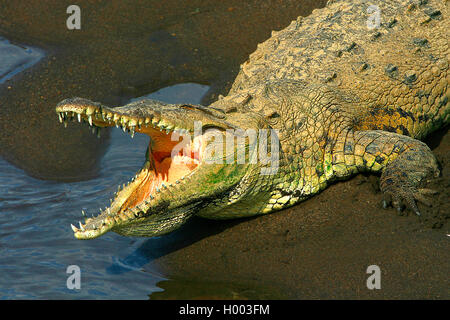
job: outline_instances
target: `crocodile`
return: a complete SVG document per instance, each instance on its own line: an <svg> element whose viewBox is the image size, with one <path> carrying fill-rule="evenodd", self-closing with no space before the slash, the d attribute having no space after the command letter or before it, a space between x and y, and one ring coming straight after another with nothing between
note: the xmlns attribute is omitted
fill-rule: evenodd
<svg viewBox="0 0 450 320"><path fill-rule="evenodd" d="M192 104L169 104L154 100L145 99L114 108L82 98L70 98L62 101L55 107L60 122L75 121L89 123L93 130L116 126L131 134L142 133L151 137L142 169L116 192L111 205L72 229L77 239L92 239L111 231L127 236L158 236L177 229L193 216L215 219L230 219L271 213L296 204L318 193L335 181L349 178L361 172L379 173L383 196L382 205L401 211L406 209L420 215L418 203L430 204L429 195L435 192L425 187L425 182L439 175L440 170L436 159L427 145L421 141L432 132L448 125L449 48L448 44L450 23L447 0L403 0L365 1L332 0L323 8L314 10L308 17L299 17L281 31L273 31L271 37L260 45L242 65L228 93L207 106ZM260 152L263 148L266 152L264 158Z"/></svg>

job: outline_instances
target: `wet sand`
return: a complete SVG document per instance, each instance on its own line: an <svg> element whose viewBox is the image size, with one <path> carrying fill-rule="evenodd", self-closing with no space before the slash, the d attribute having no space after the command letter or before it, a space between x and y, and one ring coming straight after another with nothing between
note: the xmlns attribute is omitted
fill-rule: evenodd
<svg viewBox="0 0 450 320"><path fill-rule="evenodd" d="M88 179L96 175L98 162L107 146L108 135L99 140L78 125L63 129L54 113L54 106L65 97L80 96L116 106L130 98L143 95L169 85L182 82L197 82L211 85L212 89L205 99L205 104L227 90L240 65L256 47L257 43L270 36L270 31L281 29L297 16L309 13L313 7L323 5L325 1L270 1L241 2L191 1L184 5L179 1L149 1L144 7L130 1L110 1L99 4L95 1L82 1L78 3L83 9L82 31L65 30L66 9L70 2L52 0L42 4L28 2L26 7L12 1L0 1L0 35L12 40L43 48L48 54L38 64L0 86L0 126L3 132L0 139L1 155L33 176L47 179L70 180ZM424 216L398 216L393 209L381 210L381 194L376 190L377 178L360 175L348 181L334 184L318 195L292 208L273 214L245 220L219 221L195 219L174 234L149 242L148 251L153 250L156 242L158 253L148 252L161 271L171 279L159 284L166 291L151 294L149 298L308 298L393 299L449 298L449 207L448 203L450 139L448 128L434 135L430 143L442 165L443 176L431 184L441 192L434 197L433 208L421 208ZM377 264L382 270L381 290L368 290L366 286L366 267Z"/></svg>

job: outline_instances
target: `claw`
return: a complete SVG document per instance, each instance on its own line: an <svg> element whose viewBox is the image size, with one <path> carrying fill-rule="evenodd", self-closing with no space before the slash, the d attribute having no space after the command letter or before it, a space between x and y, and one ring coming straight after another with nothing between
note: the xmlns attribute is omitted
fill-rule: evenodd
<svg viewBox="0 0 450 320"><path fill-rule="evenodd" d="M403 211L403 207L401 199L399 195L398 194L394 194L396 195L393 195L393 199L392 204L397 210L397 212L401 213Z"/></svg>
<svg viewBox="0 0 450 320"><path fill-rule="evenodd" d="M428 194L438 194L439 192L439 191L432 189L426 188L422 188L417 190L419 193L423 195Z"/></svg>
<svg viewBox="0 0 450 320"><path fill-rule="evenodd" d="M403 210L405 206L413 212L418 216L421 216L421 213L417 206L417 202L420 202L430 207L432 206L432 202L423 195L428 194L435 194L439 192L431 189L422 188L424 189L412 189L389 191L385 192L383 197L382 204L383 209L387 209L391 205L395 208L399 215L403 215Z"/></svg>
<svg viewBox="0 0 450 320"><path fill-rule="evenodd" d="M390 194L388 193L384 193L383 196L382 205L383 209L387 209L392 202L392 198Z"/></svg>
<svg viewBox="0 0 450 320"><path fill-rule="evenodd" d="M416 193L415 195L414 193L414 197L417 201L422 203L428 206L429 207L433 206L432 205L432 203L425 197L424 196L424 195L420 193Z"/></svg>

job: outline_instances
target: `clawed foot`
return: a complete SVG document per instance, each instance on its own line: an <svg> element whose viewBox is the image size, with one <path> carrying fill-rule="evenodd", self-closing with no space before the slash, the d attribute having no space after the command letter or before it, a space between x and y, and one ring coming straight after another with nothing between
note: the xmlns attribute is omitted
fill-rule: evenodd
<svg viewBox="0 0 450 320"><path fill-rule="evenodd" d="M411 149L404 153L393 162L385 168L380 179L380 190L384 193L383 208L387 208L391 204L400 213L403 209L405 205L416 214L420 216L421 214L417 206L417 201L429 206L433 205L426 195L436 194L438 192L421 186L432 177L438 177L440 173L437 162L429 149L418 148Z"/></svg>
<svg viewBox="0 0 450 320"><path fill-rule="evenodd" d="M435 190L424 188L419 189L415 188L391 188L391 190L384 192L382 204L384 209L388 208L389 205L392 205L392 207L396 208L397 212L401 213L406 205L406 207L413 211L416 215L420 216L421 214L417 206L417 202L420 202L430 207L432 206L431 201L425 196L435 194L439 193Z"/></svg>

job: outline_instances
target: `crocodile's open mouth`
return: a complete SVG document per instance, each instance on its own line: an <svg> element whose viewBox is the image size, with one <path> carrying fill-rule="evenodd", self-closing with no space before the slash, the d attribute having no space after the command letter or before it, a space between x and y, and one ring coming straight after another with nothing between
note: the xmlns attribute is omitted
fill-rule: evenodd
<svg viewBox="0 0 450 320"><path fill-rule="evenodd" d="M146 153L145 162L141 170L126 184L119 188L112 200L111 205L103 210L95 217L86 218L84 223L79 222L79 227L71 225L77 239L89 239L94 238L118 226L122 227L130 223L135 223L152 213L148 209L153 201L159 197L161 193L170 192L172 187L179 184L186 183L201 163L201 158L204 147L201 135L191 140L190 129L180 128L157 115L140 116L139 114L127 114L120 112L120 108L110 108L99 105L76 102L70 103L59 103L56 109L60 122L66 125L68 121L87 122L92 129L99 132L101 127L120 127L124 132L128 132L133 137L136 132L150 135L150 142Z"/></svg>

